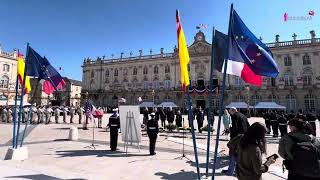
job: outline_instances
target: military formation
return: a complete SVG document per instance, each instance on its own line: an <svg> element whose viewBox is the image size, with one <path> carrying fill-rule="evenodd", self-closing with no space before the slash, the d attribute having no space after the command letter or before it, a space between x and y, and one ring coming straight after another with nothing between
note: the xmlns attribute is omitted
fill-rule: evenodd
<svg viewBox="0 0 320 180"><path fill-rule="evenodd" d="M59 123L63 122L64 123L74 123L74 118L77 114L79 117L78 124L82 124L84 112L84 108L80 106L74 107L76 106L71 105L70 107L64 106L33 106L32 108L29 106L22 107L21 122L25 124L28 118L31 124L48 124L52 123L52 117L54 117L54 122L58 124ZM4 106L0 108L0 117L2 122L7 123L12 123L14 116L14 107ZM18 107L16 110L16 116L18 117L20 110Z"/></svg>

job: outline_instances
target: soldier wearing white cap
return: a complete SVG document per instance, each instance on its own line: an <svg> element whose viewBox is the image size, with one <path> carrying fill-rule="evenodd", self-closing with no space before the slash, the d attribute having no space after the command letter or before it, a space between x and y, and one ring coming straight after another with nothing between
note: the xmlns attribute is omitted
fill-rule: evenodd
<svg viewBox="0 0 320 180"><path fill-rule="evenodd" d="M114 108L116 109L113 109L113 114L110 116L108 125L110 129L110 145L111 151L116 151L117 147L118 135L118 130L120 127L120 120L118 112L118 108Z"/></svg>
<svg viewBox="0 0 320 180"><path fill-rule="evenodd" d="M151 117L152 118L148 120L147 125L147 132L149 139L149 149L150 155L154 155L156 154L155 152L155 148L157 137L159 131L158 126L158 122L159 121L155 120L155 114L153 111L150 115Z"/></svg>

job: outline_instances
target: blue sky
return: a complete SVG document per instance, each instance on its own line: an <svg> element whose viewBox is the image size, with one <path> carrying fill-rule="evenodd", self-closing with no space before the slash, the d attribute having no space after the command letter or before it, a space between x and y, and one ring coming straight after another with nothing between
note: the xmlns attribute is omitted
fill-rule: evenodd
<svg viewBox="0 0 320 180"><path fill-rule="evenodd" d="M193 38L197 31L196 26L200 23L208 24L208 29L204 30L207 41L211 42L213 26L222 31L227 32L230 4L234 2L234 7L245 23L258 37L262 36L264 42L273 42L276 34L280 34L280 40L291 40L294 32L298 35L298 39L305 39L310 37L309 30L315 30L316 34L320 34L320 1L316 0L232 0L123 0L30 0L26 1L18 0L2 0L0 8L1 25L0 32L0 42L5 50L20 49L25 52L27 42L42 55L46 56L55 67L63 67L62 75L75 79L82 80L82 62L85 57L95 58L104 55L109 59L113 53L118 58L123 51L127 57L131 51L138 56L138 49L143 49L143 54L149 54L151 47L154 53L159 53L161 47L166 52L171 52L176 42L175 10L179 9L185 34L188 44L193 43ZM310 21L289 21L285 23L282 16L286 11L289 16L308 16L309 10L314 10L315 14Z"/></svg>

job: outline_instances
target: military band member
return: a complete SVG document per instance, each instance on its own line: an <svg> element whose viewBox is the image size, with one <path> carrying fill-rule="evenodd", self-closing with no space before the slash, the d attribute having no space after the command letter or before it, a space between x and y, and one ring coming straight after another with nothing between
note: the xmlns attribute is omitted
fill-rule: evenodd
<svg viewBox="0 0 320 180"><path fill-rule="evenodd" d="M75 106L74 108L73 104L71 104L70 111L70 123L73 123L73 121L75 110Z"/></svg>
<svg viewBox="0 0 320 180"><path fill-rule="evenodd" d="M158 126L158 122L159 121L155 120L155 113L153 112L149 115L152 117L148 120L147 125L147 132L149 139L149 149L150 155L154 155L156 154L155 151L155 147L158 134L159 131Z"/></svg>
<svg viewBox="0 0 320 180"><path fill-rule="evenodd" d="M118 112L118 108L114 108L116 109L113 109L113 114L110 116L108 125L110 129L110 145L111 151L116 151L117 147L118 135L118 130L120 127L120 120Z"/></svg>

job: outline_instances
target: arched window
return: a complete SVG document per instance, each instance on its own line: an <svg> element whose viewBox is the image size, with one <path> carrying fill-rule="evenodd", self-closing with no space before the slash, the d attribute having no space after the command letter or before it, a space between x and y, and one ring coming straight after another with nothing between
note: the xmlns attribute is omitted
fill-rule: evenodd
<svg viewBox="0 0 320 180"><path fill-rule="evenodd" d="M310 65L311 63L311 61L310 56L306 54L306 55L303 56L303 65Z"/></svg>
<svg viewBox="0 0 320 180"><path fill-rule="evenodd" d="M128 72L127 68L126 67L123 71L123 76L127 76Z"/></svg>
<svg viewBox="0 0 320 180"><path fill-rule="evenodd" d="M295 111L296 109L296 99L294 95L290 94L289 93L286 97L286 106L288 111Z"/></svg>
<svg viewBox="0 0 320 180"><path fill-rule="evenodd" d="M10 70L10 65L6 64L4 64L3 67L3 71L5 72L9 72Z"/></svg>
<svg viewBox="0 0 320 180"><path fill-rule="evenodd" d="M146 66L143 68L143 74L148 74L148 70Z"/></svg>
<svg viewBox="0 0 320 180"><path fill-rule="evenodd" d="M158 67L156 65L154 68L154 74L158 74Z"/></svg>
<svg viewBox="0 0 320 180"><path fill-rule="evenodd" d="M268 99L270 100L268 101L275 102L277 101L277 99L276 95L269 95Z"/></svg>
<svg viewBox="0 0 320 180"><path fill-rule="evenodd" d="M94 71L91 71L91 78L94 78Z"/></svg>
<svg viewBox="0 0 320 180"><path fill-rule="evenodd" d="M167 65L165 67L165 73L170 73L170 67L171 66Z"/></svg>
<svg viewBox="0 0 320 180"><path fill-rule="evenodd" d="M286 56L285 58L284 56L284 66L292 66L291 56L290 58L290 56Z"/></svg>
<svg viewBox="0 0 320 180"><path fill-rule="evenodd" d="M305 86L309 86L312 85L312 78L313 74L311 69L307 68L305 69L304 70L302 74L303 81L303 85Z"/></svg>
<svg viewBox="0 0 320 180"><path fill-rule="evenodd" d="M284 78L285 86L293 86L293 77L291 73L289 72L288 72L284 74Z"/></svg>
<svg viewBox="0 0 320 180"><path fill-rule="evenodd" d="M118 70L116 68L114 71L114 76L118 76Z"/></svg>
<svg viewBox="0 0 320 180"><path fill-rule="evenodd" d="M109 77L109 70L107 69L105 73L105 76L108 77Z"/></svg>
<svg viewBox="0 0 320 180"><path fill-rule="evenodd" d="M133 70L133 75L137 75L137 68L135 66Z"/></svg>
<svg viewBox="0 0 320 180"><path fill-rule="evenodd" d="M159 89L160 87L160 82L158 80L154 80L153 85L154 90L155 89Z"/></svg>
<svg viewBox="0 0 320 180"><path fill-rule="evenodd" d="M307 94L309 95L305 95L304 99L305 105L305 110L309 112L314 112L315 110L315 97L313 95Z"/></svg>
<svg viewBox="0 0 320 180"><path fill-rule="evenodd" d="M1 77L0 82L0 87L3 88L8 88L9 81L9 77L5 75Z"/></svg>

